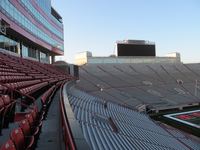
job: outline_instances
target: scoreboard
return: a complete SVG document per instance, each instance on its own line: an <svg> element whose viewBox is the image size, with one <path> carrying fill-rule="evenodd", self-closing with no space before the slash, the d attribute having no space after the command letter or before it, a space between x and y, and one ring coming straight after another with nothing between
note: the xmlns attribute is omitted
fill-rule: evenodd
<svg viewBox="0 0 200 150"><path fill-rule="evenodd" d="M165 115L163 116L179 122L190 126L194 127L198 129L200 129L200 110L193 110L195 111L191 111L185 112L171 114Z"/></svg>
<svg viewBox="0 0 200 150"><path fill-rule="evenodd" d="M117 46L117 56L155 56L156 54L155 49L155 45L151 44L126 44L118 43Z"/></svg>

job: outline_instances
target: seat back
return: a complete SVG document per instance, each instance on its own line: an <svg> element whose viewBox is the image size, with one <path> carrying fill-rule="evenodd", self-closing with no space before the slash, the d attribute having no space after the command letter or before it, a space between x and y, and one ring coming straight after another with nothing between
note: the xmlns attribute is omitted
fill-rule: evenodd
<svg viewBox="0 0 200 150"><path fill-rule="evenodd" d="M37 105L34 105L33 108L34 111L38 113L39 110L38 109Z"/></svg>
<svg viewBox="0 0 200 150"><path fill-rule="evenodd" d="M0 99L0 110L3 109L4 105L4 102L1 96Z"/></svg>
<svg viewBox="0 0 200 150"><path fill-rule="evenodd" d="M37 113L35 109L34 108L31 112L32 117L34 121L37 119L38 111Z"/></svg>
<svg viewBox="0 0 200 150"><path fill-rule="evenodd" d="M23 133L21 128L17 128L13 130L10 135L11 140L13 141L16 147L16 150L21 150L25 149L25 141Z"/></svg>
<svg viewBox="0 0 200 150"><path fill-rule="evenodd" d="M14 116L15 106L15 101L12 101L9 95L3 95L2 97L5 107L5 111L4 112L6 116L6 122L5 120L6 124L5 127L8 127L8 123L11 122L15 121L14 120Z"/></svg>
<svg viewBox="0 0 200 150"><path fill-rule="evenodd" d="M0 118L1 116L0 121L2 119L4 107L4 103L2 98L0 96Z"/></svg>
<svg viewBox="0 0 200 150"><path fill-rule="evenodd" d="M27 119L23 119L25 120L22 120L20 124L19 123L19 127L23 130L22 131L25 136L30 136L31 132L31 128L29 123Z"/></svg>
<svg viewBox="0 0 200 150"><path fill-rule="evenodd" d="M0 96L0 135L2 130L4 118L4 103L2 98Z"/></svg>
<svg viewBox="0 0 200 150"><path fill-rule="evenodd" d="M5 105L7 105L11 103L11 100L9 96L7 95L3 95L2 98Z"/></svg>
<svg viewBox="0 0 200 150"><path fill-rule="evenodd" d="M3 146L2 144L2 148L1 146L0 150L16 150L15 146L12 140L9 139Z"/></svg>
<svg viewBox="0 0 200 150"><path fill-rule="evenodd" d="M30 113L25 116L25 117L30 125L31 126L35 125L34 124L34 120L31 114Z"/></svg>

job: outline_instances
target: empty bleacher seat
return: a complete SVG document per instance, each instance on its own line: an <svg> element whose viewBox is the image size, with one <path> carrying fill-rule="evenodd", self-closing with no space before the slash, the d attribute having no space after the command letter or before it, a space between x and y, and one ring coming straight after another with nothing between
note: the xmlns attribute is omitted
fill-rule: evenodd
<svg viewBox="0 0 200 150"><path fill-rule="evenodd" d="M2 109L5 109L1 111L3 112L2 115L3 115L2 118L3 118L2 121L3 119L2 125L3 123L3 127L8 127L9 122L12 121L13 121L14 115L15 105L15 101L11 100L9 96L8 95L4 95L0 96L0 97L2 105L2 107L1 105ZM3 100L3 104L2 102Z"/></svg>
<svg viewBox="0 0 200 150"><path fill-rule="evenodd" d="M31 149L34 143L34 138L35 137L31 136L26 137L23 132L21 128L16 128L18 129L14 129L11 133L10 137L12 141L13 141L15 145L17 150L20 150Z"/></svg>
<svg viewBox="0 0 200 150"><path fill-rule="evenodd" d="M72 86L68 91L68 99L74 113L75 118L79 121L84 135L86 140L92 149L175 149L179 150L184 149L193 148L198 150L198 144L194 140L188 141L183 137L183 133L180 132L178 136L180 137L179 139L175 136L166 131L166 129L156 123L150 118L145 114L140 113L125 107L118 104L114 103L108 101L106 109L104 106L105 100L96 97L88 94L77 89ZM108 118L112 118L111 124ZM180 141L181 140L186 145L183 145Z"/></svg>
<svg viewBox="0 0 200 150"><path fill-rule="evenodd" d="M4 145L3 144L1 148L0 146L0 150L17 150L15 146L15 145L11 139L9 139Z"/></svg>

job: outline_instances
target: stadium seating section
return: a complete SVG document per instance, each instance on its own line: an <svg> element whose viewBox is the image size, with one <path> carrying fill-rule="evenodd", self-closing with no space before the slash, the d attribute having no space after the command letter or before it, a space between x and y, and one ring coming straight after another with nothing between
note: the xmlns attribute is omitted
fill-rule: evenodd
<svg viewBox="0 0 200 150"><path fill-rule="evenodd" d="M54 144L64 144L66 149L70 149L74 150L83 145L83 141L88 149L111 149L154 150L182 150L187 149L196 150L200 150L200 143L187 134L159 122L153 121L148 115L136 111L135 107L140 104L152 104L155 108L160 107L198 102L200 95L194 95L190 89L193 85L195 81L199 79L200 70L196 69L199 66L191 65L175 64L161 65L156 64L148 65L116 65L112 64L108 65L87 65L80 68L80 83L74 86L74 77L71 76L51 65L17 57L4 53L0 53L0 150L31 150L36 149L40 150L47 149L56 149ZM51 141L47 135L58 135L61 133L63 142L59 136L57 141ZM80 137L84 138L82 141ZM50 134L47 133L51 130Z"/></svg>
<svg viewBox="0 0 200 150"><path fill-rule="evenodd" d="M68 92L69 101L71 105L76 118L79 122L86 140L89 144L92 149L127 149L138 150L142 149L147 150L185 150L183 149L200 150L200 145L196 140L192 140L181 132L175 129L170 129L160 125L150 119L147 115L140 113L134 111L130 109L111 102L106 102L102 99L92 96L83 92L72 87ZM112 123L110 122L110 118L112 118ZM113 128L113 122L116 125Z"/></svg>
<svg viewBox="0 0 200 150"><path fill-rule="evenodd" d="M147 105L152 108L156 110L160 110L164 109L173 108L174 106L181 107L194 104L200 104L200 93L199 88L200 82L200 64L184 64L180 63L174 64L162 64L157 63L153 64L89 64L81 66L79 70L80 80L76 87L100 98L110 101L123 104L130 107L134 109L143 104Z"/></svg>
<svg viewBox="0 0 200 150"><path fill-rule="evenodd" d="M17 57L3 53L0 53L0 150L16 150L33 149L37 146L37 141L39 137L42 125L42 123L46 116L50 104L53 96L56 91L60 86L62 84L72 79L70 75L64 73L51 65L38 62Z"/></svg>

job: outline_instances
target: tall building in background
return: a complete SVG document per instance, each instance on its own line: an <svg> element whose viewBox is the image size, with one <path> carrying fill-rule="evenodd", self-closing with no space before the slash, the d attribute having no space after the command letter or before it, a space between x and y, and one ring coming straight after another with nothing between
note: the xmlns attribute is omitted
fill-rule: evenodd
<svg viewBox="0 0 200 150"><path fill-rule="evenodd" d="M41 62L47 62L54 61L56 55L64 55L64 46L63 27L62 18L57 12L51 5L51 0L0 0L0 46L1 50L6 50L17 54L25 58L29 58L37 60Z"/></svg>

